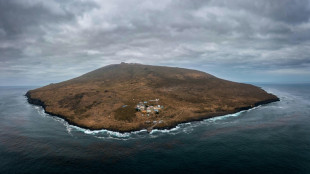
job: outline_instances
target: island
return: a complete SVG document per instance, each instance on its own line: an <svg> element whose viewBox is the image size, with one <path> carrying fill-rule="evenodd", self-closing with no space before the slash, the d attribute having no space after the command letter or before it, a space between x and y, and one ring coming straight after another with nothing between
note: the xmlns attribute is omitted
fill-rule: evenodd
<svg viewBox="0 0 310 174"><path fill-rule="evenodd" d="M174 67L156 66L131 63L120 63L106 66L67 81L47 85L43 87L28 91L25 95L30 104L38 105L43 107L46 113L63 118L70 124L80 127L92 130L97 130L104 129L121 132L128 132L146 129L149 131L153 129L167 129L172 128L181 123L203 120L209 118L233 113L252 108L256 106L273 102L280 101L278 97L272 94L268 93L262 89L253 85L229 81L218 78L210 74L200 71Z"/></svg>

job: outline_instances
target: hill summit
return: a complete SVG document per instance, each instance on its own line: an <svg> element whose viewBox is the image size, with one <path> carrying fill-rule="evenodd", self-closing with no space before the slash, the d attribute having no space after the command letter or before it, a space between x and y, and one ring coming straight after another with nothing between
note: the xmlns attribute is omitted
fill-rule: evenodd
<svg viewBox="0 0 310 174"><path fill-rule="evenodd" d="M106 66L85 74L79 77L59 83L49 85L36 89L28 91L26 94L29 103L42 106L46 113L63 118L71 124L94 130L99 129L105 129L123 132L156 128L160 129L173 127L180 123L208 118L233 113L256 106L280 100L274 95L266 92L260 88L252 85L227 81L201 71L172 67L157 66L121 63Z"/></svg>

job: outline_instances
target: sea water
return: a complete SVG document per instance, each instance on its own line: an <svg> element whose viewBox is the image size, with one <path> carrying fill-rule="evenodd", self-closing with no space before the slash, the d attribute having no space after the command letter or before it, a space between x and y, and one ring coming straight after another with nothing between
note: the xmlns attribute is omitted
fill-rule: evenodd
<svg viewBox="0 0 310 174"><path fill-rule="evenodd" d="M259 85L265 90L278 96L281 101L260 106L249 110L195 122L180 124L173 129L165 130L154 130L149 134L144 130L128 133L121 133L105 130L93 131L70 125L62 119L45 114L41 107L28 104L24 95L26 91L37 87L0 87L0 173L144 173L310 173L310 84L299 84L297 85Z"/></svg>

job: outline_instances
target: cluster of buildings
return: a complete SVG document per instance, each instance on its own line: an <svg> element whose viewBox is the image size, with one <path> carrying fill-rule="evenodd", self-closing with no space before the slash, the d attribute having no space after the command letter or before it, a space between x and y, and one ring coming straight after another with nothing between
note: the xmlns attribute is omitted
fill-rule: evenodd
<svg viewBox="0 0 310 174"><path fill-rule="evenodd" d="M149 100L149 103L148 101L140 102L137 104L136 109L138 111L142 113L142 114L146 114L148 115L153 113L158 114L159 114L160 110L164 108L162 105L158 105L157 103L159 100L160 99L157 99L153 100ZM155 105L150 103L151 102L156 102L156 104Z"/></svg>

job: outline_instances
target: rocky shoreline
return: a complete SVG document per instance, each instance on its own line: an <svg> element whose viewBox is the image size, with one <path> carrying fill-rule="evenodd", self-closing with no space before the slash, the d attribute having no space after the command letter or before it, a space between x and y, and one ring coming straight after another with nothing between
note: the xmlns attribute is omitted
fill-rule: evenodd
<svg viewBox="0 0 310 174"><path fill-rule="evenodd" d="M166 129L170 129L174 128L178 125L184 123L192 122L197 121L201 121L207 119L225 115L229 114L233 114L241 111L246 110L262 105L268 104L274 102L281 101L279 100L281 99L278 98L274 99L270 99L258 102L253 105L245 107L236 108L235 111L231 112L220 112L208 114L204 116L199 117L190 119L191 120L177 122L168 126L152 126L151 125L152 129L157 129L161 130ZM146 128L138 129L133 129L126 131L122 130L112 129L102 128L98 129L90 127L82 126L68 119L64 116L50 112L46 111L46 106L44 102L39 99L33 98L32 99L29 90L25 95L27 98L28 103L35 105L40 106L44 109L44 112L52 116L55 116L63 119L71 125L79 127L84 129L95 130L100 130L104 129L121 133L128 133L136 131L139 131ZM150 132L150 130L147 131Z"/></svg>

